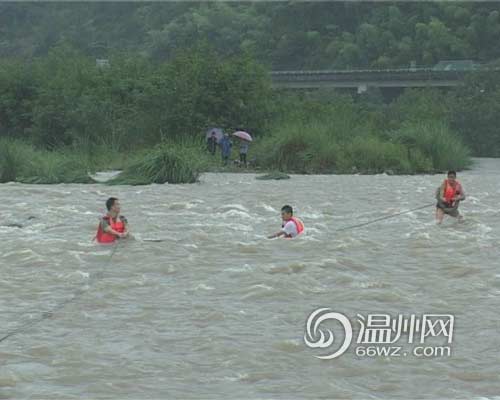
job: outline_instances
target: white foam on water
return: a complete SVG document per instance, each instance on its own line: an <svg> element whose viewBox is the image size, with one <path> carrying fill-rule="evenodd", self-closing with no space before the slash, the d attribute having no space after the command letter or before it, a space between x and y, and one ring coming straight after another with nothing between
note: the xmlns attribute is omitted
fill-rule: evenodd
<svg viewBox="0 0 500 400"><path fill-rule="evenodd" d="M210 291L215 289L215 288L204 283L201 283L197 285L194 290L196 291L199 290L205 290Z"/></svg>
<svg viewBox="0 0 500 400"><path fill-rule="evenodd" d="M226 204L226 205L218 207L217 211L222 212L227 211L238 210L248 214L249 210L248 208L240 204Z"/></svg>
<svg viewBox="0 0 500 400"><path fill-rule="evenodd" d="M320 213L308 212L304 212L300 214L300 217L303 219L324 219L325 216L324 215Z"/></svg>
<svg viewBox="0 0 500 400"><path fill-rule="evenodd" d="M82 277L86 279L88 279L90 276L91 275L87 272L85 272L77 270L76 273L80 275Z"/></svg>
<svg viewBox="0 0 500 400"><path fill-rule="evenodd" d="M245 265L238 266L234 266L227 268L223 269L223 272L232 273L245 273L252 272L255 268L255 267L248 264L243 264Z"/></svg>
<svg viewBox="0 0 500 400"><path fill-rule="evenodd" d="M224 211L226 212L216 214L217 216L218 217L226 219L231 219L231 220L240 218L243 219L249 220L253 220L252 216L248 212L236 210L231 210L227 211Z"/></svg>
<svg viewBox="0 0 500 400"><path fill-rule="evenodd" d="M279 212L278 210L271 206L267 204L261 204L258 206L268 212L278 214Z"/></svg>

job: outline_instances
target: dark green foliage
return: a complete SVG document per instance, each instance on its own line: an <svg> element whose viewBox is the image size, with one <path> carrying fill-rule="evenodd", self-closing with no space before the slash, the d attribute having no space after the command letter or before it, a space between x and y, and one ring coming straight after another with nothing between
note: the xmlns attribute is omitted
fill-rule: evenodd
<svg viewBox="0 0 500 400"><path fill-rule="evenodd" d="M476 156L500 157L500 70L493 73L477 73L473 74L466 80L466 84L462 87L457 88L452 94L450 105L450 122L452 127L462 134L465 142L472 149L472 153Z"/></svg>
<svg viewBox="0 0 500 400"><path fill-rule="evenodd" d="M19 61L11 60L2 60L0 63L0 136L7 136L19 138L28 137L33 123L33 112L34 102L38 95L37 90L37 86L31 66Z"/></svg>
<svg viewBox="0 0 500 400"><path fill-rule="evenodd" d="M158 61L169 60L181 49L189 48L199 41L209 41L221 57L233 56L250 50L260 62L277 69L305 69L408 66L411 61L426 65L432 65L442 59L470 59L488 61L500 57L500 16L498 3L492 2L230 2L179 2L145 2L125 3L121 2L69 3L0 3L0 26L3 30L0 45L0 56L18 56L29 58L44 55L54 46L66 40L86 54L96 58L106 58L118 50L140 54Z"/></svg>
<svg viewBox="0 0 500 400"><path fill-rule="evenodd" d="M446 92L435 89L408 89L389 105L386 111L387 119L390 123L390 128L398 128L405 123L419 123L425 121L446 121L449 116L449 108L450 96Z"/></svg>
<svg viewBox="0 0 500 400"><path fill-rule="evenodd" d="M199 135L210 126L234 127L243 126L255 133L263 130L268 118L268 103L271 96L270 80L264 69L246 55L222 61L205 45L181 52L169 63L156 64L140 56L120 55L111 58L109 67L97 67L94 60L83 55L68 45L62 45L51 50L47 57L39 59L26 66L13 62L0 65L0 114L2 121L0 136L28 137L38 146L52 149L67 146L85 148L92 153L95 147L105 146L110 149L129 151L134 148L154 145L166 138L175 138Z"/></svg>

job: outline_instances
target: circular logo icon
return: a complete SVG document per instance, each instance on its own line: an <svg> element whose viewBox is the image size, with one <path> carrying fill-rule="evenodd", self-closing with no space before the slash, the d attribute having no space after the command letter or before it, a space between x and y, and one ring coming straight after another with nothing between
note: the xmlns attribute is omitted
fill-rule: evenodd
<svg viewBox="0 0 500 400"><path fill-rule="evenodd" d="M316 358L323 359L333 359L338 357L344 353L349 347L351 343L353 334L351 324L348 318L341 313L333 312L328 308L320 308L311 313L306 322L306 330L304 336L304 341L307 346L311 348L329 348L335 343L335 334L329 329L322 330L319 325L324 321L338 321L342 326L344 330L344 340L341 346L333 353L325 355L315 356Z"/></svg>

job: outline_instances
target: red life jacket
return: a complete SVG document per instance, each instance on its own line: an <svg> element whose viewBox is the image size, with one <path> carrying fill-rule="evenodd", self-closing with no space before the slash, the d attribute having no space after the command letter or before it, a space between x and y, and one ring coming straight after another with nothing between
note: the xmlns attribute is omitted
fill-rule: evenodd
<svg viewBox="0 0 500 400"><path fill-rule="evenodd" d="M96 235L96 239L98 243L113 243L117 238L116 236L110 233L106 232L102 229L102 223L99 224ZM111 228L112 229L117 232L122 233L125 231L125 225L123 221L119 217L113 221L113 220L110 216L106 215L101 219L108 221Z"/></svg>
<svg viewBox="0 0 500 400"><path fill-rule="evenodd" d="M445 178L444 185L444 189L443 196L445 200L446 203L449 204L453 205L455 196L460 194L461 190L460 182L456 181L455 180L455 185L454 187L450 185L449 181Z"/></svg>
<svg viewBox="0 0 500 400"><path fill-rule="evenodd" d="M304 226L303 222L299 219L295 217L291 217L287 222L291 221L292 222L295 224L297 232L297 236L301 234L304 230ZM292 238L292 236L285 235L286 238ZM286 223L285 223L281 226L284 227Z"/></svg>

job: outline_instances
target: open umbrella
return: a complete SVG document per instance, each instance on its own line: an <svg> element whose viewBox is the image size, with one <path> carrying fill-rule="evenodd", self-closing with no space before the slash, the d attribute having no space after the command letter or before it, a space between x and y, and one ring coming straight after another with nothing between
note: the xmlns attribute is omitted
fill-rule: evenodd
<svg viewBox="0 0 500 400"><path fill-rule="evenodd" d="M232 135L244 140L251 142L253 140L250 134L246 132L242 131L237 131L232 134Z"/></svg>
<svg viewBox="0 0 500 400"><path fill-rule="evenodd" d="M223 130L220 128L210 128L212 129L208 129L205 133L206 139L207 139L212 136L212 132L214 132L216 137L217 143L220 141L223 136Z"/></svg>

